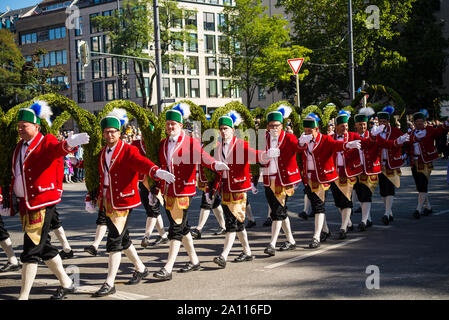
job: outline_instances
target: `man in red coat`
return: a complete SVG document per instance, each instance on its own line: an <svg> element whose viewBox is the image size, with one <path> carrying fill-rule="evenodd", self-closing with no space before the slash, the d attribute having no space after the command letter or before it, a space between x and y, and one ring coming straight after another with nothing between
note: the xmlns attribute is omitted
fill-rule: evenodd
<svg viewBox="0 0 449 320"><path fill-rule="evenodd" d="M271 211L270 215L272 220L271 231L271 241L263 252L274 257L277 239L282 228L288 240L280 246L280 251L293 250L297 247L293 236L287 211L287 201L294 193L294 185L298 184L302 180L296 159L296 155L299 151L297 138L292 134L285 132L282 128L283 120L289 116L291 109L286 106L281 106L275 111L268 113L267 118L266 151L270 160L263 170L263 180L265 188L265 195Z"/></svg>
<svg viewBox="0 0 449 320"><path fill-rule="evenodd" d="M160 169L150 160L141 154L136 147L126 143L120 139L120 130L127 122L126 111L122 109L115 109L100 121L106 145L100 152L98 165L99 175L99 187L97 191L97 201L98 209L105 213L108 231L107 240L107 251L109 255L107 279L99 290L92 295L96 297L102 297L115 293L114 281L120 265L122 250L134 265L135 269L131 280L127 284L137 284L150 273L139 258L130 238L127 224L129 215L134 207L138 207L141 203L138 188L138 173L146 175L156 180L163 179L168 182L174 182L174 177L171 173Z"/></svg>
<svg viewBox="0 0 449 320"><path fill-rule="evenodd" d="M234 137L235 127L241 123L241 116L234 110L221 117L218 122L221 138L214 152L215 157L228 165L230 169L224 171L221 175L217 175L216 180L215 189L220 191L224 213L226 226L226 232L224 248L220 256L214 258L214 262L221 267L225 268L227 259L237 234L243 250L238 257L234 259L234 262L244 262L253 260L244 223L247 203L247 191L252 188L250 170L250 164L263 161L264 153L253 149L249 147L248 142Z"/></svg>
<svg viewBox="0 0 449 320"><path fill-rule="evenodd" d="M67 294L75 291L73 282L65 272L59 252L51 243L49 233L52 220L56 210L56 204L61 201L61 193L58 189L59 185L58 176L60 167L58 163L62 157L75 150L77 145L88 143L90 137L85 133L72 135L66 141L60 142L51 134L44 135L40 134L40 119L46 119L51 126L50 117L53 113L45 101L36 101L31 107L20 109L18 115L18 132L21 139L14 150L12 164L12 177L9 203L11 216L19 212L24 232L23 252L20 257L23 264L22 271L22 286L18 300L27 300L37 272L38 263L41 258L60 281L60 286L51 298L59 300L64 298Z"/></svg>
<svg viewBox="0 0 449 320"><path fill-rule="evenodd" d="M318 123L315 117L308 115L303 121L304 131L299 140L299 146L301 153L303 166L302 171L303 182L305 186L305 191L311 203L312 208L312 212L315 216L315 231L312 241L308 247L312 249L320 247L320 242L324 242L329 237L330 233L325 217L325 201L326 191L330 188L330 184L339 178L334 161L334 156L337 152L341 152L353 149L360 149L361 146L360 141L351 141L347 142L334 140L331 136L323 135L318 132Z"/></svg>
<svg viewBox="0 0 449 320"><path fill-rule="evenodd" d="M190 204L190 199L196 192L196 166L199 164L215 171L220 171L229 169L227 165L214 159L202 149L199 141L186 135L182 130L183 124L183 120L188 118L190 114L189 106L186 104L179 104L166 112L166 129L167 137L161 141L159 149L159 156L161 168L165 169L177 176L173 183L167 183L162 181L159 186L164 198L165 204L165 209L170 223L169 230L170 247L167 262L163 268L153 274L154 277L163 280L172 280L172 270L182 242L189 255L189 262L178 272L186 272L195 271L200 269L200 263L194 248L192 237L188 223L187 211Z"/></svg>
<svg viewBox="0 0 449 320"><path fill-rule="evenodd" d="M426 216L432 213L430 202L428 195L428 184L433 166L432 162L438 158L438 152L435 146L435 139L442 135L447 135L449 128L449 124L446 119L444 126L436 128L425 125L427 109L413 114L414 125L415 129L410 132L410 141L407 145L407 149L406 151L409 157L413 176L418 193L418 204L413 216L418 220L422 214ZM423 211L424 204L426 207Z"/></svg>

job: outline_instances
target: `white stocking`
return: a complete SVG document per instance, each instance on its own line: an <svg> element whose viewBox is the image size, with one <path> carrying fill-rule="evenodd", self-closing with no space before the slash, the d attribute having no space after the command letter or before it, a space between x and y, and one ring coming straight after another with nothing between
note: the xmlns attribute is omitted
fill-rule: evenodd
<svg viewBox="0 0 449 320"><path fill-rule="evenodd" d="M321 233L323 230L324 232L323 227L325 224L325 214L323 213L319 213L315 214L315 232L313 238L319 242L320 242L320 239Z"/></svg>
<svg viewBox="0 0 449 320"><path fill-rule="evenodd" d="M157 222L157 218L151 217L147 217L146 221L145 234L144 236L147 238L150 238L151 235Z"/></svg>
<svg viewBox="0 0 449 320"><path fill-rule="evenodd" d="M28 300L31 289L35 278L37 273L38 264L36 263L24 263L22 267L22 273L21 282L22 284L20 294L18 298L18 300Z"/></svg>
<svg viewBox="0 0 449 320"><path fill-rule="evenodd" d="M366 224L370 215L371 203L372 202L363 202L361 203L362 215L362 222L364 222Z"/></svg>
<svg viewBox="0 0 449 320"><path fill-rule="evenodd" d="M110 252L109 254L108 269L108 273L107 277L106 282L109 286L113 287L116 276L121 262L121 254L120 250L115 252Z"/></svg>
<svg viewBox="0 0 449 320"><path fill-rule="evenodd" d="M96 231L95 239L93 244L92 244L97 250L101 242L106 233L107 229L107 226L105 225L98 225Z"/></svg>
<svg viewBox="0 0 449 320"><path fill-rule="evenodd" d="M251 252L248 239L246 230L244 229L243 231L239 232L237 232L237 236L242 246L243 250L243 251L245 254L250 256L251 254Z"/></svg>
<svg viewBox="0 0 449 320"><path fill-rule="evenodd" d="M210 210L208 209L203 209L203 207L200 211L200 215L197 227L197 229L201 231L206 223L208 219L210 212Z"/></svg>
<svg viewBox="0 0 449 320"><path fill-rule="evenodd" d="M421 213L422 212L426 197L426 194L421 192L419 192L418 197L418 202L416 210Z"/></svg>
<svg viewBox="0 0 449 320"><path fill-rule="evenodd" d="M218 222L218 223L222 229L225 229L225 223L223 209L221 205L214 209L213 208L213 212Z"/></svg>
<svg viewBox="0 0 449 320"><path fill-rule="evenodd" d="M12 246L12 242L10 238L8 238L0 242L0 245L4 251L7 257L9 262L14 265L18 265L18 261L16 257Z"/></svg>
<svg viewBox="0 0 449 320"><path fill-rule="evenodd" d="M277 239L279 235L281 227L282 227L282 221L277 220L272 222L272 231L270 244L275 248L276 246Z"/></svg>
<svg viewBox="0 0 449 320"><path fill-rule="evenodd" d="M346 231L350 220L351 208L346 208L341 210L342 216L342 224L341 229L345 230Z"/></svg>
<svg viewBox="0 0 449 320"><path fill-rule="evenodd" d="M311 203L307 195L304 195L304 211L306 214L310 214L311 210L312 210L311 205Z"/></svg>
<svg viewBox="0 0 449 320"><path fill-rule="evenodd" d="M163 238L167 238L167 233L165 231L162 216L160 215L158 215L156 225L156 227L160 236Z"/></svg>
<svg viewBox="0 0 449 320"><path fill-rule="evenodd" d="M164 268L165 268L168 273L171 273L179 251L181 245L181 241L177 240L171 240L170 242L168 260L167 258L167 262Z"/></svg>
<svg viewBox="0 0 449 320"><path fill-rule="evenodd" d="M128 259L132 262L134 266L137 271L142 273L145 269L145 267L138 255L136 250L134 246L131 243L131 245L128 249L124 250L124 252Z"/></svg>
<svg viewBox="0 0 449 320"><path fill-rule="evenodd" d="M71 287L73 282L67 274L64 269L60 255L58 254L53 258L46 261L45 262L45 263L58 279L60 283L60 285L64 288L69 288Z"/></svg>
<svg viewBox="0 0 449 320"><path fill-rule="evenodd" d="M386 199L386 207L387 213L391 216L393 216L392 209L393 201L394 197L392 196L387 196Z"/></svg>
<svg viewBox="0 0 449 320"><path fill-rule="evenodd" d="M57 229L53 230L55 234L62 246L64 251L65 252L67 253L71 251L71 248L66 237L63 227L62 226Z"/></svg>
<svg viewBox="0 0 449 320"><path fill-rule="evenodd" d="M289 218L287 217L286 219L282 221L282 229L284 232L289 243L290 242L291 244L295 244L295 242L291 229Z"/></svg>
<svg viewBox="0 0 449 320"><path fill-rule="evenodd" d="M224 248L222 254L221 254L225 261L226 261L230 251L233 245L235 239L236 233L237 232L227 232L225 236L225 241Z"/></svg>
<svg viewBox="0 0 449 320"><path fill-rule="evenodd" d="M252 212L251 204L248 203L246 207L246 214L248 218L249 221L253 221L254 223L255 219Z"/></svg>
<svg viewBox="0 0 449 320"><path fill-rule="evenodd" d="M187 252L190 259L190 262L195 265L199 263L199 261L198 257L194 248L193 239L191 234L190 232L186 234L188 235L183 236L182 241L182 243Z"/></svg>

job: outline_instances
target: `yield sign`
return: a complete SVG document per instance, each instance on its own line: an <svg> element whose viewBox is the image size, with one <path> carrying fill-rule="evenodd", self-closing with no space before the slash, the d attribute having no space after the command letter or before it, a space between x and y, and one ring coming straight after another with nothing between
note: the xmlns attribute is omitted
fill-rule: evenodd
<svg viewBox="0 0 449 320"><path fill-rule="evenodd" d="M300 58L296 59L289 59L287 60L290 66L294 73L294 74L298 74L299 71L304 61L304 58Z"/></svg>

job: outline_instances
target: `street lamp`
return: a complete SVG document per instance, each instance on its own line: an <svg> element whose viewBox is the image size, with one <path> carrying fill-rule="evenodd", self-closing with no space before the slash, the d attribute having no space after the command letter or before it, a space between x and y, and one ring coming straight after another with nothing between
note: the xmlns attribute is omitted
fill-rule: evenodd
<svg viewBox="0 0 449 320"><path fill-rule="evenodd" d="M348 24L349 42L349 66L350 90L350 94L351 100L354 100L355 96L355 87L354 72L354 68L353 37L352 16L352 0L348 0L348 16L349 20Z"/></svg>
<svg viewBox="0 0 449 320"><path fill-rule="evenodd" d="M155 65L156 73L157 97L157 114L159 115L162 111L162 74L161 53L160 38L159 15L159 7L158 0L153 0L154 27L155 45L155 53L156 67Z"/></svg>

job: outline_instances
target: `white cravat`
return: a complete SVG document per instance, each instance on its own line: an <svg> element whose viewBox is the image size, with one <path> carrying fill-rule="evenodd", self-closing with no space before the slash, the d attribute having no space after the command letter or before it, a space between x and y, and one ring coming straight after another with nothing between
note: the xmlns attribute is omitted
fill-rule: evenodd
<svg viewBox="0 0 449 320"><path fill-rule="evenodd" d="M337 152L337 166L344 166L343 152ZM344 135L337 135L337 141L344 141Z"/></svg>
<svg viewBox="0 0 449 320"><path fill-rule="evenodd" d="M167 149L167 162L168 170L171 171L171 163L173 154L180 134L177 135L172 137L172 136L169 137Z"/></svg>
<svg viewBox="0 0 449 320"><path fill-rule="evenodd" d="M230 139L226 140L223 142L222 151L223 162L227 163L227 160L226 162L225 158L228 154L230 146L231 140L232 142L232 136ZM226 170L224 171L223 172L223 178L228 178L228 171ZM224 153L224 157L223 155Z"/></svg>
<svg viewBox="0 0 449 320"><path fill-rule="evenodd" d="M104 181L104 185L109 185L109 169L111 166L111 162L112 156L114 153L117 143L116 145L110 148L108 146L106 149L105 156L105 160L108 170L105 167ZM107 151L112 150L109 152Z"/></svg>
<svg viewBox="0 0 449 320"><path fill-rule="evenodd" d="M277 173L277 168L276 164L277 158L271 158L269 162L269 175L272 175ZM272 136L270 133L270 148L278 148L278 146L279 136Z"/></svg>
<svg viewBox="0 0 449 320"><path fill-rule="evenodd" d="M28 148L32 143L34 139L34 138L29 141L25 141L22 145L21 149L18 154L15 165L15 179L14 183L13 190L16 196L17 197L21 197L22 199L25 195L25 190L22 177L22 168L20 167L20 163L24 164L24 160L26 152Z"/></svg>
<svg viewBox="0 0 449 320"><path fill-rule="evenodd" d="M419 155L421 154L421 150L419 146L419 142L416 142L413 144L414 148L414 155ZM426 135L426 131L425 129L423 130L415 130L414 135L415 133L415 137L417 133L424 132L424 136Z"/></svg>
<svg viewBox="0 0 449 320"><path fill-rule="evenodd" d="M383 164L384 163L386 163L388 159L388 154L387 149L383 148L382 151L382 156L381 156ZM383 131L385 132L380 133L381 138L386 139L387 133L387 132Z"/></svg>
<svg viewBox="0 0 449 320"><path fill-rule="evenodd" d="M313 149L315 145L315 141L313 140L311 140L307 145L308 150L307 155L307 170L310 171L315 170L315 168L312 156Z"/></svg>

